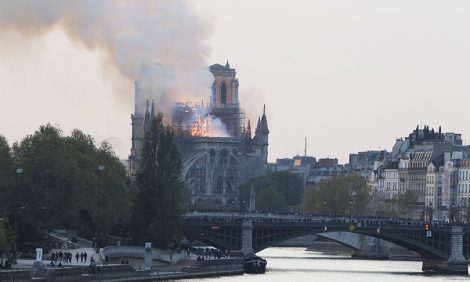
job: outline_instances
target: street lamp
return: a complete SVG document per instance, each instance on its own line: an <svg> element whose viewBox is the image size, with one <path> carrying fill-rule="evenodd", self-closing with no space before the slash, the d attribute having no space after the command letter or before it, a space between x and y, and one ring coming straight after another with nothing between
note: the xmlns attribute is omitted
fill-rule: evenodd
<svg viewBox="0 0 470 282"><path fill-rule="evenodd" d="M353 202L350 198L349 202L350 214L350 224L352 221L352 206Z"/></svg>
<svg viewBox="0 0 470 282"><path fill-rule="evenodd" d="M433 219L433 206L432 202L430 202L428 208L428 219L431 223Z"/></svg>
<svg viewBox="0 0 470 282"><path fill-rule="evenodd" d="M323 202L324 212L325 216L327 213L327 211L326 206L327 202L325 199Z"/></svg>
<svg viewBox="0 0 470 282"><path fill-rule="evenodd" d="M197 187L194 192L194 211L198 210L197 209L197 191L198 193L197 189Z"/></svg>
<svg viewBox="0 0 470 282"><path fill-rule="evenodd" d="M17 264L17 248L18 228L18 191L18 175L23 174L23 170L22 168L18 168L16 169L15 182L15 204L14 217L15 225L14 223L15 235L13 249L13 264Z"/></svg>
<svg viewBox="0 0 470 282"><path fill-rule="evenodd" d="M455 205L453 201L451 205L450 218L450 222L451 224L455 221L454 220Z"/></svg>
<svg viewBox="0 0 470 282"><path fill-rule="evenodd" d="M100 221L100 214L101 194L101 176L102 170L103 172L105 168L103 165L99 165L97 169L98 177L98 184L97 203L97 223L96 240L95 245L96 243L96 253L99 253L100 247L100 242L101 238L100 229L101 222Z"/></svg>
<svg viewBox="0 0 470 282"><path fill-rule="evenodd" d="M244 199L242 202L242 218L244 222L245 207L246 202Z"/></svg>

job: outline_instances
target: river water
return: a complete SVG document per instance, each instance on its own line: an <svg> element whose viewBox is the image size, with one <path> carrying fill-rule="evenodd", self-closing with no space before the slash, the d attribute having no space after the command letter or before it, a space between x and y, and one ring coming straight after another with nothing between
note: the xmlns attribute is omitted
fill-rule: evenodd
<svg viewBox="0 0 470 282"><path fill-rule="evenodd" d="M223 281L226 282L238 281L275 282L279 281L286 282L310 281L321 282L363 282L372 281L377 282L398 281L402 282L441 281L470 281L470 276L454 276L430 274L426 274L421 271L422 263L417 261L364 260L352 259L348 256L334 255L326 255L316 252L305 251L305 248L269 248L257 254L266 259L268 263L266 274L256 275L252 275L246 274L238 276L230 276L200 279L196 281L213 282Z"/></svg>

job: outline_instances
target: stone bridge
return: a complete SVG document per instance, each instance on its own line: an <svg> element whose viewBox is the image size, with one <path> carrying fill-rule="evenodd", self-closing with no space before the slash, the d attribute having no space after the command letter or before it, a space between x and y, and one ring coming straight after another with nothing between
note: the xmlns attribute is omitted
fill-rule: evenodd
<svg viewBox="0 0 470 282"><path fill-rule="evenodd" d="M423 270L430 270L451 273L468 273L468 264L467 260L470 256L470 228L461 226L433 225L429 231L425 230L424 222L412 220L385 220L381 218L359 218L337 217L305 216L258 214L222 213L208 213L194 212L183 215L183 235L190 240L197 240L220 249L233 251L238 249L244 253L256 253L279 242L304 235L333 232L350 232L370 236L394 243L419 254L423 260Z"/></svg>

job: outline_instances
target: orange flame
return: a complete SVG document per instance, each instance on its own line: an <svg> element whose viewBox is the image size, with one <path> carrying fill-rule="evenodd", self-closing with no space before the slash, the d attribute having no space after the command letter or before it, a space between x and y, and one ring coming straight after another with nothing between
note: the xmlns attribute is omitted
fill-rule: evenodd
<svg viewBox="0 0 470 282"><path fill-rule="evenodd" d="M208 117L204 117L204 118L198 115L197 119L196 120L193 124L191 128L191 136L198 137L209 137L209 119Z"/></svg>

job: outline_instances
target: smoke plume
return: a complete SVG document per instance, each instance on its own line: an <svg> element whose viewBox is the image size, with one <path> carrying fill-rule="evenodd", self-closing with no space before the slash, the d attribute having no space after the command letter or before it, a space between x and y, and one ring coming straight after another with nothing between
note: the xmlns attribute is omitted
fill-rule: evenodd
<svg viewBox="0 0 470 282"><path fill-rule="evenodd" d="M154 100L159 111L169 112L169 105L183 97L194 100L198 97L208 97L211 80L211 75L207 69L210 50L207 41L212 32L212 22L196 11L189 1L181 0L141 0L137 1L111 0L83 0L77 1L55 0L14 0L16 1L0 1L0 31L16 31L27 37L39 36L56 27L62 28L70 39L89 50L100 49L107 55L106 63L114 67L131 82L137 79L142 87L142 101L135 101L141 111L146 99Z"/></svg>

